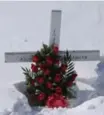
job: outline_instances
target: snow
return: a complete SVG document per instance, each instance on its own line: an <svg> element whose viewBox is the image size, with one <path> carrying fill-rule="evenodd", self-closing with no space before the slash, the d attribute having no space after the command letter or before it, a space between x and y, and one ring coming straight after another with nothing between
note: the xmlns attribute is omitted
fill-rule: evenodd
<svg viewBox="0 0 104 115"><path fill-rule="evenodd" d="M103 72L104 73L103 65L104 63L102 62L100 62L97 66L97 67L96 71L100 73L101 73L100 75L99 73L97 79L92 82L90 80L86 79L87 80L83 79L81 80L81 78L77 80L77 85L79 89L78 91L78 95L76 99L74 100L69 100L69 102L71 106L70 108L61 108L61 107L57 109L58 108L50 109L52 108L42 107L35 107L33 108L29 106L28 101L24 94L25 89L24 85L24 81L18 82L14 84L14 88L13 85L9 85L5 88L3 87L4 91L5 89L6 94L2 93L3 95L7 97L7 103L5 104L9 105L7 109L5 109L2 113L1 111L1 115L49 115L47 114L52 115L70 115L68 114L75 115L77 113L79 115L85 114L85 115L89 114L90 115L94 114L97 115L103 115L104 113L104 109L103 111L104 105L104 98L103 94L101 97L101 93L103 89L103 87L100 87L99 89L99 85L95 84L96 82L101 80L102 76L102 74ZM4 100L0 100L2 104L4 101ZM83 81L87 81L87 84L83 82L82 82ZM103 82L98 82L101 83ZM97 87L92 87L95 86ZM89 81L91 82L88 82ZM96 85L93 85L94 84ZM13 87L10 87L11 86Z"/></svg>
<svg viewBox="0 0 104 115"><path fill-rule="evenodd" d="M29 106L26 98L23 93L25 89L23 84L24 82L24 76L22 72L21 67L29 67L29 63L16 63L8 64L4 62L4 53L8 51L10 52L15 51L32 51L40 49L42 42L48 44L49 40L50 22L50 13L52 9L60 9L63 11L62 18L61 34L60 47L61 50L65 50L67 48L71 50L92 50L96 49L100 50L102 56L104 52L104 44L103 46L104 41L103 37L104 37L104 8L104 2L0 2L0 41L1 39L0 46L0 69L1 67L0 75L1 79L0 80L0 115L60 115L77 115L83 115L81 114L88 115L104 115L104 89L103 91L104 83L104 60L93 62L92 61L88 62L75 62L75 68L78 73L77 85L79 89L77 98L74 100L70 100L71 106L73 108L58 108L50 109L45 107L43 108L38 107L32 108Z"/></svg>
<svg viewBox="0 0 104 115"><path fill-rule="evenodd" d="M12 111L5 111L1 114L6 115L49 115L47 114L52 115L70 115L68 114L75 115L77 113L78 115L81 114L81 115L83 114L87 115L88 114L93 115L91 114L99 115L97 114L103 115L104 113L104 109L103 111L104 105L104 96L100 96L98 97L93 99L86 102L85 102L77 107L73 108L57 108L59 109L55 108L53 109L47 108L43 108L37 107L31 108L28 104L27 99L25 97L17 100L17 101L14 105L12 109Z"/></svg>
<svg viewBox="0 0 104 115"><path fill-rule="evenodd" d="M18 92L14 86L12 85L14 84L9 85L11 84L7 85L2 87L0 87L0 93L1 91L0 98L1 96L0 101L0 112L4 109L11 109L11 108L18 98L20 98L24 95L22 93Z"/></svg>

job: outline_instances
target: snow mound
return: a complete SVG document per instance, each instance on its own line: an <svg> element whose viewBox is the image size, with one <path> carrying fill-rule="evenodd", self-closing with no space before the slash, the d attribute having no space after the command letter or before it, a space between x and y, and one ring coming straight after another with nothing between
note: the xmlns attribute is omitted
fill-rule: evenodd
<svg viewBox="0 0 104 115"><path fill-rule="evenodd" d="M104 105L104 96L100 96L96 98L94 98L85 102L76 108L78 109L78 108L82 110L92 109L96 109L98 107L102 105Z"/></svg>
<svg viewBox="0 0 104 115"><path fill-rule="evenodd" d="M5 109L11 110L12 107L18 98L20 98L24 97L24 95L18 91L16 89L12 84L8 84L4 86L0 86L0 112L1 112Z"/></svg>
<svg viewBox="0 0 104 115"><path fill-rule="evenodd" d="M31 108L28 104L27 99L24 97L20 99L18 99L16 103L14 105L11 112L6 111L1 115L67 115L71 114L72 115L76 115L77 112L77 115L83 115L81 114L88 115L86 114L93 115L91 114L98 115L104 115L104 109L103 111L104 105L104 96L99 96L99 97L92 99L82 104L77 107L73 108L57 108L59 109L55 108L54 109L43 107L45 108L37 107Z"/></svg>

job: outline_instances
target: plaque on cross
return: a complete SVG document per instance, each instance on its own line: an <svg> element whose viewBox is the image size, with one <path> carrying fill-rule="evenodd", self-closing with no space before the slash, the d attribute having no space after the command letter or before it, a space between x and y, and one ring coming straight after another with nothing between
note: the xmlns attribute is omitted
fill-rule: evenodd
<svg viewBox="0 0 104 115"><path fill-rule="evenodd" d="M62 14L61 10L52 10L51 17L51 23L50 36L49 45L55 44L55 45L59 46L60 41L60 37L61 21L61 14ZM95 61L100 60L100 51L98 50L77 50L75 51L69 51L69 53L71 56L73 61ZM5 61L6 63L11 62L31 62L32 60L32 56L36 53L34 52L6 52L5 55ZM64 51L60 51L59 54L60 56L64 56L65 52Z"/></svg>

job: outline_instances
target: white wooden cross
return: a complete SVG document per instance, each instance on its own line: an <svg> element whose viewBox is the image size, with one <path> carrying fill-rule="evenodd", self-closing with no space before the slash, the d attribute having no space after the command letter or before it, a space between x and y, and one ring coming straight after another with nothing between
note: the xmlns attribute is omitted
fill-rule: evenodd
<svg viewBox="0 0 104 115"><path fill-rule="evenodd" d="M49 45L53 44L53 43L57 45L59 45L60 40L60 36L61 20L61 14L62 14L61 10L52 10L51 19L51 27L50 36ZM100 51L98 50L90 50L92 51L86 50L78 50L74 51L69 51L69 52L71 55L73 61L95 61L100 60ZM34 52L6 52L5 55L5 62L31 62L32 60L32 56L36 53ZM59 55L60 54L62 56L63 56L65 52L64 51L60 51Z"/></svg>

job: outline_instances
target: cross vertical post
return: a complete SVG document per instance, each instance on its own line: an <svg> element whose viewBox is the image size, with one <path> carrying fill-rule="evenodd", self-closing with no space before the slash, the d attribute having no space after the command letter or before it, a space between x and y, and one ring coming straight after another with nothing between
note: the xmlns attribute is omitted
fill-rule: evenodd
<svg viewBox="0 0 104 115"><path fill-rule="evenodd" d="M61 13L62 15L61 10L52 10L51 17L51 26L50 30L51 28L50 32L50 36L49 45L53 45L54 44L58 46L59 46L60 40L60 36L61 22Z"/></svg>

